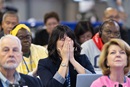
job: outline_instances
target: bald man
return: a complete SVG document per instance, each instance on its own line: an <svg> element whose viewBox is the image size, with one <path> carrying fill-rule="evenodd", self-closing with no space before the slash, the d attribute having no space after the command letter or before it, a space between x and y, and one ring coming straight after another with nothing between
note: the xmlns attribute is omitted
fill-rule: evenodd
<svg viewBox="0 0 130 87"><path fill-rule="evenodd" d="M124 24L120 21L123 19L120 18L119 11L116 9L111 7L107 7L109 8L106 8L103 14L103 18L102 19L103 22L108 20L111 19L117 21L119 23L121 30L120 28L121 34L121 38L129 44L130 44L130 40L129 42L128 37L127 31L128 32L125 28L124 29L122 25ZM96 27L94 30L95 33L99 32L99 27Z"/></svg>
<svg viewBox="0 0 130 87"><path fill-rule="evenodd" d="M110 7L106 8L106 10L104 12L103 21L105 21L109 19L112 19L117 21L118 23L120 21L119 12L115 9L111 7Z"/></svg>

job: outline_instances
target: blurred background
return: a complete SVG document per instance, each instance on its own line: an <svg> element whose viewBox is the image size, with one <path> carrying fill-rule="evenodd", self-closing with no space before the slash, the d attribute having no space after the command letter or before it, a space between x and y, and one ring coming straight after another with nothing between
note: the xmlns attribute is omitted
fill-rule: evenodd
<svg viewBox="0 0 130 87"><path fill-rule="evenodd" d="M107 4L105 0L4 0L5 2L4 1L4 6L12 7L17 9L18 10L19 18L20 16L20 21L26 21L31 18L32 18L38 21L42 21L43 19L43 15L48 12L53 11L57 12L59 15L61 19L61 21L66 21L71 22L76 21L82 19L87 19L92 16L94 16L99 20L101 20L102 15L104 10L107 6Z"/></svg>
<svg viewBox="0 0 130 87"><path fill-rule="evenodd" d="M104 10L108 7L110 6L118 9L116 4L118 4L115 2L119 0L2 0L4 1L3 4L0 4L0 9L2 6L7 8L8 9L12 9L18 12L18 13L20 20L21 23L24 23L30 27L31 27L32 31L35 33L37 27L42 26L42 27L44 26L43 19L44 21L43 16L48 12L53 11L57 12L60 18L61 23L65 24L71 27L71 29L74 29L77 22L81 20L84 20L89 21L94 24L94 27L99 24L102 20ZM125 10L127 17L123 24L128 28L126 29L130 29L130 12L129 10L130 0L122 0L122 2L123 10L121 9L123 11Z"/></svg>

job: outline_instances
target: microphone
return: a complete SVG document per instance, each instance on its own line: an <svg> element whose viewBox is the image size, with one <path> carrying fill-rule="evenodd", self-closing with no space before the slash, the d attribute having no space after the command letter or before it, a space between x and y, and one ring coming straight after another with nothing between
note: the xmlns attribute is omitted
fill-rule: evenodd
<svg viewBox="0 0 130 87"><path fill-rule="evenodd" d="M23 87L25 83L26 82L22 79L21 78L18 82L18 84L14 83L13 84L9 84L9 87Z"/></svg>
<svg viewBox="0 0 130 87"><path fill-rule="evenodd" d="M20 87L20 85L18 84L9 84L9 87Z"/></svg>
<svg viewBox="0 0 130 87"><path fill-rule="evenodd" d="M122 84L119 84L119 87L123 87Z"/></svg>

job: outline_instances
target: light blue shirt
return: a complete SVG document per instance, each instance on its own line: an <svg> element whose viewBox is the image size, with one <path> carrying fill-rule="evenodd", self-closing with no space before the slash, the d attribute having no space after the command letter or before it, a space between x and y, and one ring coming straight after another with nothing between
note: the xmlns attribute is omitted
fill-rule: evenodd
<svg viewBox="0 0 130 87"><path fill-rule="evenodd" d="M8 87L11 82L0 72L0 79L2 83L3 87ZM21 77L19 73L15 72L14 74L14 78L15 78L14 84L19 84L18 81L20 81Z"/></svg>

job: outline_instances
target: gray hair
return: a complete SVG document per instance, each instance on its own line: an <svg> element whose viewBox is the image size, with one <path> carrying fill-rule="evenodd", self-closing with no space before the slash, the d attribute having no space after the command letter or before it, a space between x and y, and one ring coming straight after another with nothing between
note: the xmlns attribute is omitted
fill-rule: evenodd
<svg viewBox="0 0 130 87"><path fill-rule="evenodd" d="M22 47L21 42L18 37L8 34L9 35L6 35L2 37L1 37L0 41L0 45L1 43L5 38L9 38L17 40L18 43L21 51L22 51Z"/></svg>
<svg viewBox="0 0 130 87"><path fill-rule="evenodd" d="M5 20L6 17L10 15L16 17L19 22L19 18L17 12L12 11L8 11L5 13L4 14L2 18L2 21Z"/></svg>

